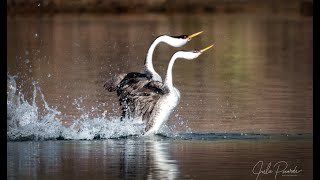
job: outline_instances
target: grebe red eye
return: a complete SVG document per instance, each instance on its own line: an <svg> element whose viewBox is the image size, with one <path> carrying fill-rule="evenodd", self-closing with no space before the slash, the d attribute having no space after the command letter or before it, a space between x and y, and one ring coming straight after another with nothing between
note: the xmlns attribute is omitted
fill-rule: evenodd
<svg viewBox="0 0 320 180"><path fill-rule="evenodd" d="M188 36L184 36L184 39L188 38L186 37Z"/></svg>

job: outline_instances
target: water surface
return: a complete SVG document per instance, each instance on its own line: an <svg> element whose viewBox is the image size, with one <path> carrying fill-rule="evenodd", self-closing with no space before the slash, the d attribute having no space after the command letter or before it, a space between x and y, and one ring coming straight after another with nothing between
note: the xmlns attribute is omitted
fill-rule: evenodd
<svg viewBox="0 0 320 180"><path fill-rule="evenodd" d="M174 84L181 92L181 101L177 110L171 117L168 124L174 126L178 117L188 122L188 127L197 132L302 132L311 132L312 126L312 93L313 53L312 18L302 17L298 15L282 16L222 15L184 16L180 15L170 16L153 15L143 16L85 16L65 15L61 16L32 18L14 17L8 18L8 72L12 75L19 75L19 85L27 97L31 98L31 80L37 80L49 104L57 107L63 114L79 116L83 113L77 110L73 104L75 99L82 97L82 105L86 113L93 107L99 108L93 115L102 114L106 109L113 115L120 115L113 111L117 106L115 94L106 92L102 87L105 80L115 73L135 71L141 71L148 47L155 38L162 34L178 35L189 34L203 30L203 34L181 48L172 48L162 43L156 50L154 56L155 69L164 77L168 62L172 54L179 49L189 50L202 48L214 43L215 47L201 56L195 61L187 61L179 60L175 63L173 77ZM181 125L178 130L185 131L187 126Z"/></svg>
<svg viewBox="0 0 320 180"><path fill-rule="evenodd" d="M200 140L180 140L164 139L160 137L154 137L150 138L144 138L114 139L90 141L44 141L8 142L8 175L9 179L25 178L34 179L66 179L71 177L80 179L167 179L256 179L257 175L252 172L253 168L260 161L264 161L263 169L267 168L268 163L272 162L272 166L280 161L285 161L288 165L288 169L297 166L297 169L303 171L290 178L297 179L312 179L312 142L309 140L260 140L262 141L234 140L202 141ZM271 173L266 175L260 175L258 179L274 179L275 173ZM280 174L276 179L283 179L288 178ZM274 170L277 168L270 168Z"/></svg>

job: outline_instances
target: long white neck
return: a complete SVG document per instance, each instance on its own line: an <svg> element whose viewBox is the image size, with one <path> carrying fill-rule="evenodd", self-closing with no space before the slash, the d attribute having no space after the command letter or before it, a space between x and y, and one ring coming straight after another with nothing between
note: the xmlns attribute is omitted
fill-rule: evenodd
<svg viewBox="0 0 320 180"><path fill-rule="evenodd" d="M145 66L145 70L151 71L154 72L156 71L154 70L152 61L153 53L157 45L161 42L162 42L161 39L161 37L160 37L156 39L151 45L148 50L147 55L144 66Z"/></svg>
<svg viewBox="0 0 320 180"><path fill-rule="evenodd" d="M154 41L151 45L148 50L147 55L144 66L144 69L145 73L147 71L151 73L154 81L155 80L162 81L162 80L160 76L154 69L152 60L153 54L154 51L156 47L159 43L164 42L170 45L169 42L170 40L171 42L173 38L165 35L163 35L154 40Z"/></svg>
<svg viewBox="0 0 320 180"><path fill-rule="evenodd" d="M172 57L169 63L167 70L166 78L165 79L164 84L167 88L171 89L175 88L173 87L172 76L172 71L173 65L175 62L175 61L178 57L179 56L178 53L175 53Z"/></svg>

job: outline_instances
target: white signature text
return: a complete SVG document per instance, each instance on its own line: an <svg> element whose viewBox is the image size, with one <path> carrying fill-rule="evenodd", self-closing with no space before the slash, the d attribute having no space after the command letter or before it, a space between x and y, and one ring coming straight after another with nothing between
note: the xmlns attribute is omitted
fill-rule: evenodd
<svg viewBox="0 0 320 180"><path fill-rule="evenodd" d="M274 174L274 177L276 180L279 175L284 176L297 176L300 172L301 174L302 170L297 168L297 166L293 167L295 168L290 168L288 167L288 163L285 161L279 161L272 165L272 164L270 161L267 166L264 166L264 162L262 161L258 161L254 166L252 170L252 173L256 175L256 180L258 180L259 176L262 175Z"/></svg>

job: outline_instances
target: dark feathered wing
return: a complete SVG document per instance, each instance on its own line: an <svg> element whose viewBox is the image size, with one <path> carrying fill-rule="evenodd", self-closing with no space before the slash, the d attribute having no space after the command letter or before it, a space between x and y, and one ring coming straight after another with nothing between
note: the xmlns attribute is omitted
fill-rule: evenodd
<svg viewBox="0 0 320 180"><path fill-rule="evenodd" d="M143 120L148 120L153 110L155 105L158 101L162 95L166 93L166 91L163 87L163 83L158 81L152 81L150 76L146 74L140 73L134 73L127 76L122 80L118 87L117 91L119 98L120 103L122 107L124 117L130 117L128 118L142 117Z"/></svg>
<svg viewBox="0 0 320 180"><path fill-rule="evenodd" d="M117 90L117 87L124 78L126 75L125 73L121 73L121 74L114 75L114 76L105 82L104 87L110 92Z"/></svg>
<svg viewBox="0 0 320 180"><path fill-rule="evenodd" d="M122 109L122 117L129 117L127 118L135 117L134 113L130 113L134 105L135 104L129 103L133 100L130 100L129 96L132 97L135 92L136 91L144 87L144 85L150 81L152 77L150 73L146 73L130 72L132 73L124 74L124 73L116 75L109 79L104 85L104 86L109 92L116 91L119 98L120 105Z"/></svg>
<svg viewBox="0 0 320 180"><path fill-rule="evenodd" d="M110 91L117 91L117 93L122 110L122 116L129 118L142 117L143 121L147 122L146 132L152 127L153 122L149 122L151 116L155 106L159 100L164 94L168 93L168 90L164 87L162 82L156 81L152 81L152 76L148 74L142 73L132 72L134 73L122 74L114 77L106 83L105 87Z"/></svg>
<svg viewBox="0 0 320 180"><path fill-rule="evenodd" d="M137 89L133 91L127 95L126 103L128 104L128 109L131 110L127 113L132 117L142 117L142 119L147 125L145 130L147 131L152 127L153 123L151 116L155 109L154 109L159 100L164 94L168 93L168 89L167 91L166 88L163 88L163 83L158 81L148 81L150 82L145 82L144 86L141 88Z"/></svg>

